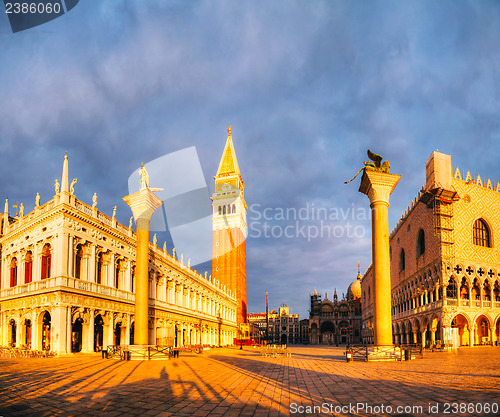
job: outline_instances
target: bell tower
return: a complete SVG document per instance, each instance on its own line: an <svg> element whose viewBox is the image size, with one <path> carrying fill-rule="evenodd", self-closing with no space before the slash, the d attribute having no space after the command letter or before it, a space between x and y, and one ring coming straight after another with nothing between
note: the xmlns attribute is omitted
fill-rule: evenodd
<svg viewBox="0 0 500 417"><path fill-rule="evenodd" d="M237 324L245 323L247 311L246 258L246 241L247 233L246 214L247 206L244 199L244 185L238 165L231 134L231 127L228 127L226 143L215 178L215 191L212 196L213 214L213 246L212 275L213 281L217 280L229 290L235 294L238 302L237 315Z"/></svg>

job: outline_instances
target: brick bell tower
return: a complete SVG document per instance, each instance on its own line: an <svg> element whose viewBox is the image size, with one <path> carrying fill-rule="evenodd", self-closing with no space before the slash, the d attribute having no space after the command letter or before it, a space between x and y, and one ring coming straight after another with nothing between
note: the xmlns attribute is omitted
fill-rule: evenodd
<svg viewBox="0 0 500 417"><path fill-rule="evenodd" d="M217 280L229 290L235 293L238 301L237 318L237 324L246 323L247 305L246 264L246 239L247 233L246 214L247 206L244 199L244 183L241 176L235 152L231 134L231 127L229 126L227 132L227 139L215 178L215 191L212 197L213 213L213 248L212 271L213 281Z"/></svg>

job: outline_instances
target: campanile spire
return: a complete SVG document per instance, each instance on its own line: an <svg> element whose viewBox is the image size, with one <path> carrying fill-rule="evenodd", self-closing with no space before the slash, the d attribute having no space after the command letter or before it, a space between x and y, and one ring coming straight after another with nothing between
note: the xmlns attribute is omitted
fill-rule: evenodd
<svg viewBox="0 0 500 417"><path fill-rule="evenodd" d="M237 319L238 324L246 322L247 299L246 294L246 239L247 233L246 214L247 206L244 199L244 190L245 186L240 172L232 138L230 125L227 130L227 138L215 178L215 192L212 196L213 206L213 245L212 276L223 285L235 294L238 302Z"/></svg>

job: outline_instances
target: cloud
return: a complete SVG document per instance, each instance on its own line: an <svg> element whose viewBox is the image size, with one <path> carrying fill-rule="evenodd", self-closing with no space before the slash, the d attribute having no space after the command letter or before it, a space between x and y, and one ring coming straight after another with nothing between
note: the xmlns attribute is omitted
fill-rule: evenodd
<svg viewBox="0 0 500 417"><path fill-rule="evenodd" d="M114 205L118 205L117 216L126 225L131 213L120 198L127 193L127 176L142 162L191 146L196 146L206 181L211 185L224 145L226 127L231 124L236 151L246 186L245 196L249 205L256 203L264 207L302 208L307 203L346 209L352 206L368 208L368 200L357 191L357 183L343 185L362 165L368 148L383 155L402 178L391 199L390 218L392 227L425 180L425 162L434 148L452 154L453 164L500 181L497 164L499 131L498 116L500 7L496 1L476 3L383 1L369 4L336 1L235 2L129 1L80 2L70 13L39 28L17 34L2 33L0 109L0 146L4 162L0 168L1 194L29 206L39 191L43 200L53 196L53 179L60 176L64 151L70 154L70 176L78 178L77 197L88 203L95 191L99 197L98 207L109 214ZM302 315L307 314L308 292L319 290L344 292L356 274L357 259L367 268L371 256L368 235L361 239L250 239L248 243L249 311L262 309L266 288L271 288L277 304L283 301ZM362 223L369 234L369 222Z"/></svg>

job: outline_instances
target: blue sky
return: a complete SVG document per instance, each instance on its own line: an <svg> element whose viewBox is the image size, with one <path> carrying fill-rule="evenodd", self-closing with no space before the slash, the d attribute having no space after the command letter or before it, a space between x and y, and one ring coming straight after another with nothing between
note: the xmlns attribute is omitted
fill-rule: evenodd
<svg viewBox="0 0 500 417"><path fill-rule="evenodd" d="M82 1L68 14L36 28L12 34L6 15L0 16L0 144L0 196L24 203L26 212L32 209L37 191L45 202L52 197L54 179L60 176L64 151L69 152L71 177L78 177L76 197L90 204L94 191L99 196L98 208L109 215L117 204L117 219L127 225L131 211L121 199L127 192L127 178L141 163L195 145L207 183L211 188L225 141L227 125L231 125L235 147L245 184L249 223L253 224L247 243L248 312L264 311L266 290L274 309L284 300L294 313L306 318L310 293L316 288L322 293L344 292L357 273L358 259L364 269L370 264L370 222L366 215L368 199L357 191L360 180L344 185L364 163L368 147L391 161L391 172L403 175L391 198L390 217L391 229L425 180L425 162L435 148L452 155L453 165L499 181L500 97L500 3L493 1L204 1ZM315 209L327 210L328 218L312 218ZM303 236L304 227L312 233L323 228L323 236ZM275 235L264 237L265 222ZM292 218L301 208L303 217ZM288 216L280 217L281 210L288 210Z"/></svg>

